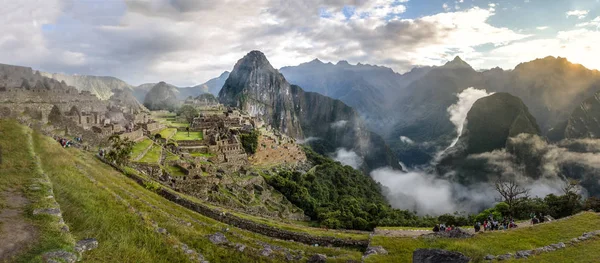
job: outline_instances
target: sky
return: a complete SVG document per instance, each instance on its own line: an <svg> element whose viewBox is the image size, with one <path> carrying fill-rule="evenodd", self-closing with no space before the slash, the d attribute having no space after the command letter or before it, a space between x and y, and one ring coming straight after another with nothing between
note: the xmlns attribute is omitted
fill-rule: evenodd
<svg viewBox="0 0 600 263"><path fill-rule="evenodd" d="M252 50L262 50L275 68L303 63L317 58L326 62L345 61L386 66L401 74L416 66L440 65L458 55L476 69L500 68L513 69L518 63L548 56L561 56L592 69L600 69L600 0L388 0L109 0L0 0L0 63L28 66L43 71L58 73L115 76L133 85L162 81L181 86L190 86L202 83L233 67L236 61Z"/></svg>

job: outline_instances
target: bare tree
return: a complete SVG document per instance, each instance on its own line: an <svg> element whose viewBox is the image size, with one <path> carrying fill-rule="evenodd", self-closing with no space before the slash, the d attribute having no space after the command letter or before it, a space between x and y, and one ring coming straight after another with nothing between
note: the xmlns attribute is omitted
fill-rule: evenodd
<svg viewBox="0 0 600 263"><path fill-rule="evenodd" d="M509 207L509 211L512 211L513 207L525 199L529 198L529 193L530 189L527 189L520 186L513 180L506 181L498 180L495 184L496 191L499 193L500 197L499 201L505 202Z"/></svg>
<svg viewBox="0 0 600 263"><path fill-rule="evenodd" d="M568 180L563 188L564 195L565 194L571 194L569 193L577 194L579 190L579 181L577 180L571 179L569 180Z"/></svg>

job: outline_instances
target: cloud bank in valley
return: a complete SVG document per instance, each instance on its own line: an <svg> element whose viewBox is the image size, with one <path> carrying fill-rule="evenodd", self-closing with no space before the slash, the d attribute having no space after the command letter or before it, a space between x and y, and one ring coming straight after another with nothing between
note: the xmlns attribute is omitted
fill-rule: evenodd
<svg viewBox="0 0 600 263"><path fill-rule="evenodd" d="M449 147L453 147L457 142L459 137L462 133L464 127L466 123L466 118L469 111L473 105L477 100L490 95L494 94L493 92L489 93L484 89L483 90L474 88L475 87L470 87L460 92L462 93L457 94L458 100L456 103L448 107L447 111L450 116L450 121L455 125L456 129L457 136L455 140L453 141Z"/></svg>
<svg viewBox="0 0 600 263"><path fill-rule="evenodd" d="M335 160L338 161L344 165L348 165L354 168L355 169L357 169L362 165L363 161L361 157L355 152L351 150L348 150L344 148L338 148L335 153L333 153L331 157Z"/></svg>

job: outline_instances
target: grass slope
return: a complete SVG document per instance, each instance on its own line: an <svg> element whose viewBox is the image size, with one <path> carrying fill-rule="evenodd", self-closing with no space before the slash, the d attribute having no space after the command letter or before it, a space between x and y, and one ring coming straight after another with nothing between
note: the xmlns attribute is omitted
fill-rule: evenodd
<svg viewBox="0 0 600 263"><path fill-rule="evenodd" d="M19 262L37 262L33 258L41 251L46 251L48 247L69 248L75 240L91 237L98 239L100 247L84 254L83 262L190 262L189 256L180 249L181 244L186 244L190 249L200 252L209 262L280 262L285 260L284 252L275 252L269 257L258 256L265 243L278 247L306 252L305 257L315 253L327 254L333 262L345 262L351 259L357 260L362 255L360 251L336 248L314 247L294 242L276 240L254 233L223 224L174 204L139 185L125 176L99 161L90 154L73 148L67 149L61 147L49 138L39 135L34 135L35 151L40 155L42 167L54 185L55 196L62 209L65 222L69 225L73 239L63 240L61 233L49 233L42 231L38 247L32 249L30 253L19 258ZM226 228L230 229L224 233L230 241L246 245L247 249L240 253L237 249L211 244L206 235L222 232ZM2 140L3 149L17 149L20 135L17 133L13 136L3 136L11 140ZM2 173L9 170L12 176L29 176L31 169L20 169L14 170L2 169ZM23 164L15 167L31 166L31 158L26 153L22 153L17 160L22 160ZM158 227L166 229L170 234L166 235L155 232ZM3 184L9 182L2 177Z"/></svg>
<svg viewBox="0 0 600 263"><path fill-rule="evenodd" d="M203 139L203 135L202 132L189 132L189 137L187 131L178 131L172 139L177 141L196 140L201 140Z"/></svg>
<svg viewBox="0 0 600 263"><path fill-rule="evenodd" d="M460 252L472 258L474 262L482 262L484 257L488 254L497 255L508 253L514 253L520 250L528 250L560 242L565 242L586 232L600 229L600 216L594 213L590 213L586 212L565 220L507 231L485 232L468 239L442 239L406 238L377 236L373 237L371 245L380 245L387 249L389 253L388 255L377 255L368 258L367 262L410 262L414 250L418 248L438 248Z"/></svg>

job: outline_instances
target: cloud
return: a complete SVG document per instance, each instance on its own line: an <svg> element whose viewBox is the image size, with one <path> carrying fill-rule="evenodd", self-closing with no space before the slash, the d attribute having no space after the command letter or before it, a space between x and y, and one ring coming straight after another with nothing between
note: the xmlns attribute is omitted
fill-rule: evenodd
<svg viewBox="0 0 600 263"><path fill-rule="evenodd" d="M599 16L595 18L594 19L587 22L580 23L576 24L576 27L592 27L596 29L600 28L600 16Z"/></svg>
<svg viewBox="0 0 600 263"><path fill-rule="evenodd" d="M573 16L577 17L578 19L582 19L586 17L589 12L589 10L573 10L566 12L566 14L567 18Z"/></svg>
<svg viewBox="0 0 600 263"><path fill-rule="evenodd" d="M502 67L513 67L519 63L545 57L551 54L554 56L566 57L571 62L581 64L587 68L596 69L600 68L600 60L596 59L600 54L600 47L591 43L600 43L600 31L590 30L584 27L571 30L557 32L555 38L550 38L534 39L510 43L510 44L496 48L490 51L486 58L486 63L498 65Z"/></svg>
<svg viewBox="0 0 600 263"><path fill-rule="evenodd" d="M344 165L348 165L355 169L357 169L362 165L363 161L363 160L356 152L342 148L338 148L334 154L332 156L333 159L343 164Z"/></svg>
<svg viewBox="0 0 600 263"><path fill-rule="evenodd" d="M474 48L483 44L500 45L528 37L507 28L493 26L487 20L496 14L493 8L485 9L475 7L455 12L440 13L411 19L402 18L407 9L404 1L380 0L287 1L271 0L192 1L186 0L173 0L102 2L48 0L42 1L8 2L3 8L0 42L0 59L5 63L28 65L47 71L55 72L117 76L133 84L163 80L181 86L194 85L205 81L232 67L237 60L251 50L258 49L264 52L276 68L308 61L315 57L328 61L347 60L352 63L360 62L388 66L398 71L407 71L414 65L438 65L457 54L467 59L479 56Z"/></svg>
<svg viewBox="0 0 600 263"><path fill-rule="evenodd" d="M408 137L404 136L400 136L401 143L402 142L408 144L414 144L414 141L412 140Z"/></svg>
<svg viewBox="0 0 600 263"><path fill-rule="evenodd" d="M464 127L466 123L466 118L469 111L475 102L479 99L494 94L492 93L488 93L485 89L483 90L478 89L470 87L457 94L458 101L447 108L447 112L449 113L450 117L450 121L455 125L456 129L457 136L455 140L453 141L449 147L453 147L457 143L458 139L462 133Z"/></svg>
<svg viewBox="0 0 600 263"><path fill-rule="evenodd" d="M535 28L538 30L545 30L549 28L548 26L540 26Z"/></svg>
<svg viewBox="0 0 600 263"><path fill-rule="evenodd" d="M297 140L297 143L300 144L306 144L310 143L314 141L322 140L321 138L317 137L310 137L306 138Z"/></svg>
<svg viewBox="0 0 600 263"><path fill-rule="evenodd" d="M445 2L442 6L442 8L446 11L450 11L450 8L448 4L446 3Z"/></svg>
<svg viewBox="0 0 600 263"><path fill-rule="evenodd" d="M345 127L348 121L346 120L340 120L330 124L331 127L337 129Z"/></svg>

